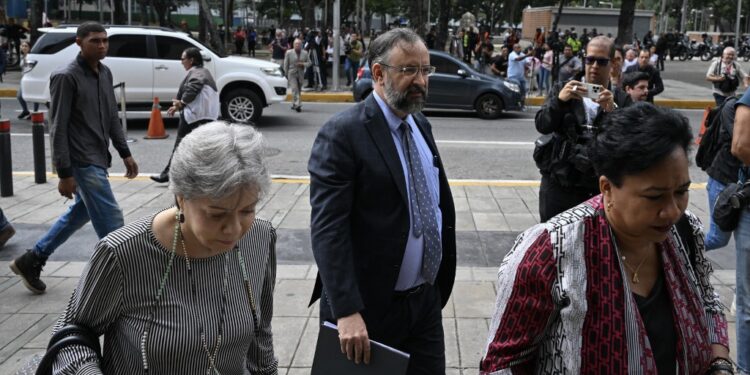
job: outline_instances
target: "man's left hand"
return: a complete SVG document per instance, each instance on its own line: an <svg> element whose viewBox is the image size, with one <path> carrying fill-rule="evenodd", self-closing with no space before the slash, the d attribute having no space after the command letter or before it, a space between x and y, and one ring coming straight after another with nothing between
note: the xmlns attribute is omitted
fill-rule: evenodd
<svg viewBox="0 0 750 375"><path fill-rule="evenodd" d="M126 167L126 172L125 177L129 179L131 179L135 178L138 174L138 166L132 156L130 156L124 159L123 160L123 161Z"/></svg>
<svg viewBox="0 0 750 375"><path fill-rule="evenodd" d="M605 112L610 112L616 108L614 101L614 98L612 92L606 89L603 89L600 94L598 99L596 101L602 108Z"/></svg>

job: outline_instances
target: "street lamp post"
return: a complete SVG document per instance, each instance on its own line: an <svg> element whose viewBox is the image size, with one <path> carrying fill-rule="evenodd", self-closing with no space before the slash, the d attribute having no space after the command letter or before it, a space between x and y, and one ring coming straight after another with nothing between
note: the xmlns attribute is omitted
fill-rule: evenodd
<svg viewBox="0 0 750 375"><path fill-rule="evenodd" d="M736 32L735 43L735 49L739 49L738 48L740 37L740 32L741 10L742 0L737 0L737 6L736 21L735 34Z"/></svg>
<svg viewBox="0 0 750 375"><path fill-rule="evenodd" d="M340 29L341 25L340 14L340 0L333 0L333 31L334 55L332 61L332 67L333 83L334 91L339 91L340 89L339 75L340 55L341 44L340 43Z"/></svg>

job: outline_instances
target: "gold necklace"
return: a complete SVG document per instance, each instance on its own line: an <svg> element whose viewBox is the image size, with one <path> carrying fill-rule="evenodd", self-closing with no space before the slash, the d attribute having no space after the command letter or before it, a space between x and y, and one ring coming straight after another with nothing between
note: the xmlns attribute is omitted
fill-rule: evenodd
<svg viewBox="0 0 750 375"><path fill-rule="evenodd" d="M640 280L638 276L638 272L645 262L648 256L644 256L640 263L638 265L634 270L627 261L625 256L621 256L623 263L633 274L632 280L633 284L637 284L641 281Z"/></svg>

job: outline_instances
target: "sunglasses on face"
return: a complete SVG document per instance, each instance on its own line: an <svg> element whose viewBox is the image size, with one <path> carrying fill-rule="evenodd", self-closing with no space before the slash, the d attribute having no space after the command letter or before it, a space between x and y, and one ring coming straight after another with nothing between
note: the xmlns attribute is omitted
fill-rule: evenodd
<svg viewBox="0 0 750 375"><path fill-rule="evenodd" d="M610 60L609 58L598 57L590 56L586 56L584 60L586 65L592 65L596 63L600 66L606 66L609 64Z"/></svg>

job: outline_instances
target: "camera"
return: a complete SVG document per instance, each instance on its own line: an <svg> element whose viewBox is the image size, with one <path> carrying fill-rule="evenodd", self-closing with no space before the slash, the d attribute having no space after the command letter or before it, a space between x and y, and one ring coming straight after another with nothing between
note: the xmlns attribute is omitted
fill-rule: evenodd
<svg viewBox="0 0 750 375"><path fill-rule="evenodd" d="M732 208L736 209L740 209L746 207L750 201L750 182L745 182L740 190L730 196L729 201Z"/></svg>

